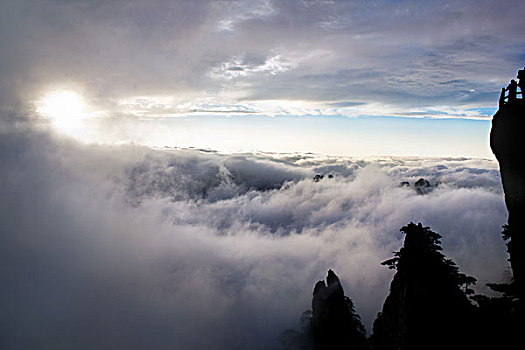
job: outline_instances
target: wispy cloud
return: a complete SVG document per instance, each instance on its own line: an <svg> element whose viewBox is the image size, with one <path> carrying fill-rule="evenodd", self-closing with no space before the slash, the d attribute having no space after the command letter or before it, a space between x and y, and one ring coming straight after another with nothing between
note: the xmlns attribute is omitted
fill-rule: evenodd
<svg viewBox="0 0 525 350"><path fill-rule="evenodd" d="M407 1L349 2L309 1L286 2L218 1L179 2L137 1L127 2L73 2L51 1L47 2L3 1L1 7L2 89L11 96L17 96L23 100L31 99L47 88L59 84L79 84L92 98L92 102L110 110L115 108L115 101L137 96L185 96L191 104L205 98L214 98L214 103L236 104L261 100L300 100L306 103L349 101L371 106L391 106L391 115L397 109L409 112L446 106L460 110L495 107L499 90L522 64L525 42L520 34L525 30L521 16L524 4L519 1L432 1L419 4ZM382 109L368 108L370 115L381 115Z"/></svg>

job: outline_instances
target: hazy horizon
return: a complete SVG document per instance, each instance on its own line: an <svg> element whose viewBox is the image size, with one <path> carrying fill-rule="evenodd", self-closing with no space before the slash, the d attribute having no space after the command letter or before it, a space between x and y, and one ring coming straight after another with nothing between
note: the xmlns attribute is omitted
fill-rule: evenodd
<svg viewBox="0 0 525 350"><path fill-rule="evenodd" d="M496 112L499 92L523 64L523 3L518 1L434 1L418 4L408 1L175 1L79 1L4 1L1 5L0 63L1 87L0 108L6 112L23 110L31 124L50 122L58 132L92 143L136 143L145 145L195 147L231 151L314 152L337 155L395 155L492 157L485 135L490 128L490 117Z"/></svg>

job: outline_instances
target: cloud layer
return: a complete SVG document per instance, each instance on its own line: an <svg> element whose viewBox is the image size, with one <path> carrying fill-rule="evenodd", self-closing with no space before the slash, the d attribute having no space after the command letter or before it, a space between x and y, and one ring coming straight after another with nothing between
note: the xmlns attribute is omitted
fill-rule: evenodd
<svg viewBox="0 0 525 350"><path fill-rule="evenodd" d="M0 290L3 312L0 321L1 342L6 348L19 349L45 345L50 348L120 348L221 349L272 348L281 330L295 326L302 311L310 307L312 286L333 267L369 327L386 296L392 272L379 264L403 244L398 229L410 221L420 221L443 235L444 254L456 261L462 271L478 278L480 284L508 279L505 247L498 232L507 219L496 162L462 158L411 159L405 158L360 159L290 154L248 154L228 155L192 150L156 150L131 146L85 146L41 131L3 132L0 143L1 172L0 216L2 280L7 281ZM420 195L412 188L398 187L401 181L415 182L422 176L435 186L428 195ZM334 175L317 182L311 180L315 174Z"/></svg>

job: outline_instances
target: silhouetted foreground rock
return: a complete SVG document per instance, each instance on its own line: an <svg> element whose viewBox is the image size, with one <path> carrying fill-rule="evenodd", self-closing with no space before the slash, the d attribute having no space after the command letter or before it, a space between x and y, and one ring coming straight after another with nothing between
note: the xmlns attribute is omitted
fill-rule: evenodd
<svg viewBox="0 0 525 350"><path fill-rule="evenodd" d="M329 269L326 281L318 281L314 288L312 302L312 311L308 310L304 312L301 318L302 331L289 330L282 332L280 337L282 349L291 350L301 349L306 350L350 349L359 350L369 349L369 344L365 334L365 329L356 313L351 299L344 295L344 291L338 278L333 271Z"/></svg>
<svg viewBox="0 0 525 350"><path fill-rule="evenodd" d="M401 228L405 236L403 245L393 258L381 263L396 271L390 286L390 291L373 325L373 334L368 340L365 336L365 330L350 298L346 297L339 279L331 269L325 281L318 281L313 290L312 311L306 310L301 317L302 330L287 330L281 333L282 350L355 349L394 350L437 349L511 349L522 340L521 331L525 325L514 284L489 284L490 288L503 295L498 297L477 296L469 286L475 283L476 279L460 273L454 262L441 253L440 240L441 236L420 224L411 223Z"/></svg>
<svg viewBox="0 0 525 350"><path fill-rule="evenodd" d="M516 86L520 87L523 92L525 76L524 70L520 70L517 77L521 79L518 84L513 80L507 89L503 89L499 109L493 118L490 139L491 148L499 163L506 204L508 211L508 224L504 232L504 237L509 240L507 245L515 282L517 286L517 291L522 299L525 294L525 174L525 100L517 98ZM509 91L508 96L505 96L505 91Z"/></svg>
<svg viewBox="0 0 525 350"><path fill-rule="evenodd" d="M475 327L476 331L474 334L476 343L472 348L489 349L510 349L517 348L515 344L523 344L523 337L522 333L525 325L519 306L519 301L516 297L515 284L487 284L492 289L504 295L497 297L490 297L479 295L472 297L479 305L475 311Z"/></svg>
<svg viewBox="0 0 525 350"><path fill-rule="evenodd" d="M400 229L406 234L403 247L395 253L395 257L382 263L392 269L397 270L390 287L390 293L386 299L382 310L374 323L372 340L376 350L391 349L445 349L468 348L474 307L466 296L474 292L467 287L475 282L475 279L460 273L454 263L439 252L441 236L420 224L411 223Z"/></svg>
<svg viewBox="0 0 525 350"><path fill-rule="evenodd" d="M318 281L313 292L311 329L314 347L315 350L326 349L367 349L367 344L364 328L359 317L355 312L353 304L350 298L346 297L343 289L338 278L332 270L329 270L326 281Z"/></svg>

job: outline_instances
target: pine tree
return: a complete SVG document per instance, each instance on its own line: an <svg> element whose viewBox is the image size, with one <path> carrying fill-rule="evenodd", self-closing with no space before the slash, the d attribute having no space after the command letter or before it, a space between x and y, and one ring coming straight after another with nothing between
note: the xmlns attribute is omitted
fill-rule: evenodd
<svg viewBox="0 0 525 350"><path fill-rule="evenodd" d="M439 349L468 347L473 307L467 296L474 292L468 287L475 283L475 279L459 272L453 261L448 259L441 253L440 240L441 236L418 223L411 223L401 228L401 232L405 233L404 245L393 258L381 263L397 271L390 286L390 292L374 324L372 339L376 350L391 349Z"/></svg>

